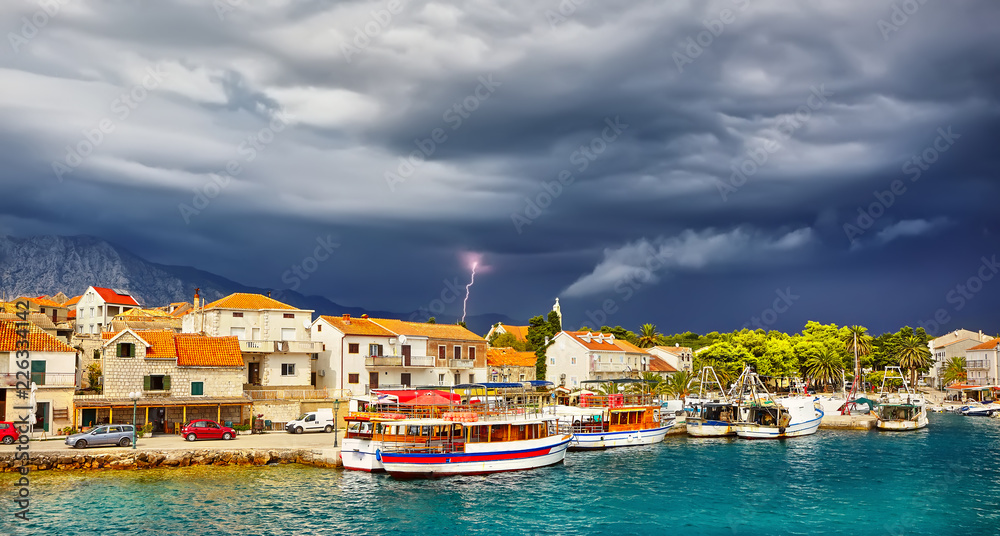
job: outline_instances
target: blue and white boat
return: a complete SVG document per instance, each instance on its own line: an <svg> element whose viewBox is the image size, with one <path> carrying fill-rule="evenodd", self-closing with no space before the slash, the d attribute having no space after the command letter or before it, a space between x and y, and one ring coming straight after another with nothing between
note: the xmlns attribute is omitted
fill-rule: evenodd
<svg viewBox="0 0 1000 536"><path fill-rule="evenodd" d="M685 408L685 421L687 434L694 437L720 437L736 435L732 426L737 416L737 407L728 397L713 368L709 366L704 366L699 376L699 387L698 398L689 400ZM711 400L704 398L711 392L713 384L718 387L720 398Z"/></svg>
<svg viewBox="0 0 1000 536"><path fill-rule="evenodd" d="M746 370L741 377L737 392L739 414L733 428L737 436L744 439L780 439L810 435L817 431L825 414L812 396L794 396L774 399L755 373Z"/></svg>
<svg viewBox="0 0 1000 536"><path fill-rule="evenodd" d="M972 404L960 407L958 411L961 414L965 416L984 416L991 417L1000 413L1000 404L994 403L983 404L979 403L975 404Z"/></svg>

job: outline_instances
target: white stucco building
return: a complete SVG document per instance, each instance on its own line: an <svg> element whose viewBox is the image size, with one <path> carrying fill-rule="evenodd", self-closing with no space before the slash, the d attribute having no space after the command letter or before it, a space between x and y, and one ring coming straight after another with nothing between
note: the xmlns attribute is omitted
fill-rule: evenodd
<svg viewBox="0 0 1000 536"><path fill-rule="evenodd" d="M90 286L80 297L75 306L76 333L96 335L109 329L111 320L117 315L129 310L140 306L128 291L122 290Z"/></svg>
<svg viewBox="0 0 1000 536"><path fill-rule="evenodd" d="M678 346L655 346L647 349L648 353L661 359L678 371L686 371L691 372L693 369L693 353L690 347L682 347Z"/></svg>
<svg viewBox="0 0 1000 536"><path fill-rule="evenodd" d="M17 352L25 347L16 345L24 333L17 333L19 322L0 319L0 420L15 421L25 414L25 410L15 410L14 405L24 405L26 401L15 397L19 382L23 388L35 384L36 414L39 420L35 427L38 432L43 430L51 434L60 428L70 425L73 397L80 380L77 364L78 355L74 349L30 323L21 323L21 326L27 326L29 383L16 373L24 370L17 365L25 359L17 359Z"/></svg>
<svg viewBox="0 0 1000 536"><path fill-rule="evenodd" d="M590 380L604 380L622 378L635 378L648 369L649 354L627 341L615 338L613 334L562 331L555 336L546 351L546 379L559 386L564 386L570 389L580 388L583 381Z"/></svg>
<svg viewBox="0 0 1000 536"><path fill-rule="evenodd" d="M980 332L975 332L963 329L958 329L928 342L928 346L934 361L930 370L925 377L929 385L940 389L944 388L942 377L943 371L950 359L957 357L965 357L968 349L991 340L991 337Z"/></svg>

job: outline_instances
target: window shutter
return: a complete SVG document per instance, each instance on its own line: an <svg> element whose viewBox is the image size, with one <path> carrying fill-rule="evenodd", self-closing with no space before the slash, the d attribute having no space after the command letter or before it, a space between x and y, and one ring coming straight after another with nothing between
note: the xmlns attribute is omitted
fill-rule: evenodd
<svg viewBox="0 0 1000 536"><path fill-rule="evenodd" d="M145 391L149 391L151 387L151 377L147 375L143 377L143 388Z"/></svg>
<svg viewBox="0 0 1000 536"><path fill-rule="evenodd" d="M116 346L117 352L117 357L123 357L123 347L122 343L118 343Z"/></svg>
<svg viewBox="0 0 1000 536"><path fill-rule="evenodd" d="M170 390L170 378L172 378L168 375L163 376L163 388L166 392Z"/></svg>

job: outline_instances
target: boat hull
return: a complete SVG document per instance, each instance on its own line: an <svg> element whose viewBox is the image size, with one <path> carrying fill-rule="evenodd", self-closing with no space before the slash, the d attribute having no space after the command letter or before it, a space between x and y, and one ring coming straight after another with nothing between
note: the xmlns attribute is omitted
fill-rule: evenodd
<svg viewBox="0 0 1000 536"><path fill-rule="evenodd" d="M574 433L568 450L594 450L621 447L647 445L663 441L668 431L673 427L674 423L670 421L668 425L655 428L627 431L611 432L579 433Z"/></svg>
<svg viewBox="0 0 1000 536"><path fill-rule="evenodd" d="M732 426L738 437L745 439L780 439L810 435L815 433L818 429L824 414L822 410L815 410L816 416L812 419L806 421L795 423L791 423L783 429L777 426L768 426L749 423L734 423Z"/></svg>
<svg viewBox="0 0 1000 536"><path fill-rule="evenodd" d="M915 420L888 420L876 419L876 427L881 430L892 431L906 431L922 429L928 425L928 420L926 415L922 415Z"/></svg>
<svg viewBox="0 0 1000 536"><path fill-rule="evenodd" d="M533 440L522 446L510 443L502 444L480 444L485 447L480 451L456 453L423 453L379 452L378 456L386 472L398 479L433 478L446 476L475 475L503 472L528 470L557 464L563 461L571 438L568 434L539 440Z"/></svg>
<svg viewBox="0 0 1000 536"><path fill-rule="evenodd" d="M377 446L373 440L359 439L344 439L342 443L340 455L344 468L348 470L353 470L377 473L385 471L383 464L378 460L377 451Z"/></svg>
<svg viewBox="0 0 1000 536"><path fill-rule="evenodd" d="M686 428L687 434L693 437L718 437L731 436L735 435L735 431L732 427L733 423L729 422L688 418L686 421Z"/></svg>

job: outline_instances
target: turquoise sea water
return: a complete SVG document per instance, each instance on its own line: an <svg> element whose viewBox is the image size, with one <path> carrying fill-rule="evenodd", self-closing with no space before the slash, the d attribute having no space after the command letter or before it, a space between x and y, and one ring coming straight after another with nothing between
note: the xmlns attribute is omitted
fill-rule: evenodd
<svg viewBox="0 0 1000 536"><path fill-rule="evenodd" d="M569 453L563 465L527 472L402 482L386 476L294 466L251 468L209 467L121 472L33 473L33 519L28 525L13 527L12 505L6 498L0 507L2 534L273 534L616 534L848 534L1000 535L1000 420L933 414L928 429L908 433L819 431L816 435L779 442L672 437L660 445L585 453ZM11 477L0 476L0 492L12 498Z"/></svg>

